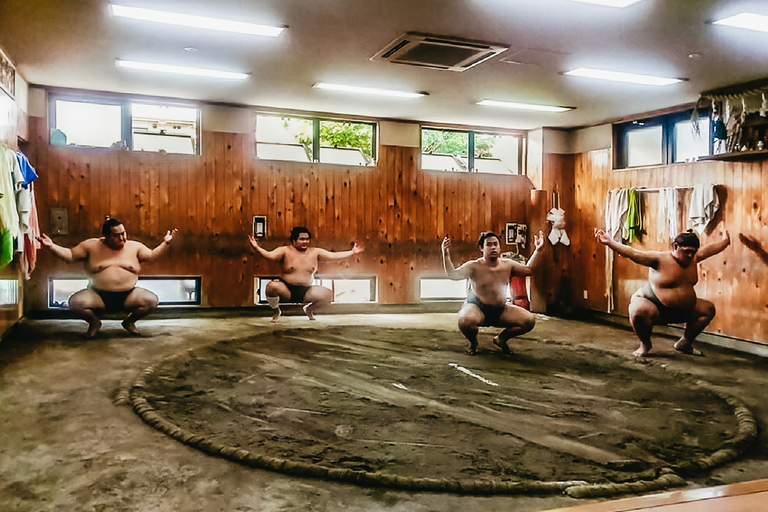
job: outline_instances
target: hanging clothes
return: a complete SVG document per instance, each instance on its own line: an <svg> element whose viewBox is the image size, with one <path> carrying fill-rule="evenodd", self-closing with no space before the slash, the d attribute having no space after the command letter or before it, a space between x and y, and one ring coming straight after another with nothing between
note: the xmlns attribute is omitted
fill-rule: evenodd
<svg viewBox="0 0 768 512"><path fill-rule="evenodd" d="M714 183L703 183L695 185L692 193L689 211L689 218L692 224L692 228L701 236L707 226L714 217L720 206L719 198L716 192Z"/></svg>
<svg viewBox="0 0 768 512"><path fill-rule="evenodd" d="M570 241L565 229L565 211L560 208L559 192L553 192L553 207L547 214L546 220L552 224L551 230L548 238L551 244L555 246L558 242L569 247Z"/></svg>
<svg viewBox="0 0 768 512"><path fill-rule="evenodd" d="M642 213L641 197L635 188L630 188L627 192L627 213L623 224L622 233L622 239L630 243L634 242L638 239L643 228Z"/></svg>
<svg viewBox="0 0 768 512"><path fill-rule="evenodd" d="M19 218L17 208L16 192L24 181L18 162L15 151L5 146L0 145L0 267L6 266L12 261L15 248L15 242L19 234Z"/></svg>
<svg viewBox="0 0 768 512"><path fill-rule="evenodd" d="M31 273L35 270L37 252L40 248L40 244L37 239L40 235L40 230L34 191L34 186L33 182L38 176L34 168L22 152L17 151L16 155L23 180L20 188L17 192L17 207L19 215L19 242L17 251L21 252L20 261L20 267L23 277L27 280L31 278Z"/></svg>
<svg viewBox="0 0 768 512"><path fill-rule="evenodd" d="M604 214L605 224L605 232L614 240L622 229L624 216L626 215L628 207L628 191L625 189L613 189L607 192L606 201L606 206ZM607 312L611 313L615 307L613 281L614 253L610 248L606 246L606 259L605 272L606 288L605 293L607 300Z"/></svg>
<svg viewBox="0 0 768 512"><path fill-rule="evenodd" d="M657 237L657 242L667 242L675 237L678 233L678 208L677 199L678 193L676 188L672 187L666 187L659 190L659 195L657 219L658 224Z"/></svg>

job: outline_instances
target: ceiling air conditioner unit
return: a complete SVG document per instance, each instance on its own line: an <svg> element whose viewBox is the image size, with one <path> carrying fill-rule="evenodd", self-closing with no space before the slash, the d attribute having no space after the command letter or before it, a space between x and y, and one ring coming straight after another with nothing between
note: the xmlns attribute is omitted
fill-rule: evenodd
<svg viewBox="0 0 768 512"><path fill-rule="evenodd" d="M417 33L408 32L401 35L372 57L371 60L383 60L395 63L452 71L464 71L507 50L508 46L491 43Z"/></svg>

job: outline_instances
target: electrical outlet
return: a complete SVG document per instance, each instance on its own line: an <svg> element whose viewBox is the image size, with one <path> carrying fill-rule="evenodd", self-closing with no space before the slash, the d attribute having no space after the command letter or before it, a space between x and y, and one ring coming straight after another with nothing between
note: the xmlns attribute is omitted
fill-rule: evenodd
<svg viewBox="0 0 768 512"><path fill-rule="evenodd" d="M585 288L585 290L583 290L583 297L586 301L588 298L588 292Z"/></svg>

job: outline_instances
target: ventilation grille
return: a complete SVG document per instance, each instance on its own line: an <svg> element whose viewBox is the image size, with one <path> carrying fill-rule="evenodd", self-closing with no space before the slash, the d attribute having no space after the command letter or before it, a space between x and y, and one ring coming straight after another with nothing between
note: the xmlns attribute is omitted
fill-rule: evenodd
<svg viewBox="0 0 768 512"><path fill-rule="evenodd" d="M489 43L415 33L404 33L371 58L371 60L384 60L390 62L451 71L464 71L507 50L509 46Z"/></svg>

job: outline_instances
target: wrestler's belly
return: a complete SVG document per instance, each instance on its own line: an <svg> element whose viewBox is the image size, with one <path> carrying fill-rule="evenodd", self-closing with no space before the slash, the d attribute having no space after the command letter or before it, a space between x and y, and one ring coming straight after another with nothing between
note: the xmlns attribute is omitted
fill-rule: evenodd
<svg viewBox="0 0 768 512"><path fill-rule="evenodd" d="M138 275L122 267L116 266L110 266L98 272L91 274L91 278L92 286L101 290L108 291L124 291L129 290L135 287L138 280Z"/></svg>
<svg viewBox="0 0 768 512"><path fill-rule="evenodd" d="M295 272L293 273L282 274L281 279L286 283L297 286L311 286L313 283L314 273Z"/></svg>
<svg viewBox="0 0 768 512"><path fill-rule="evenodd" d="M674 308L683 311L687 311L692 309L696 306L697 298L694 289L691 287L684 287L682 288L656 288L655 292L659 300L668 307Z"/></svg>

